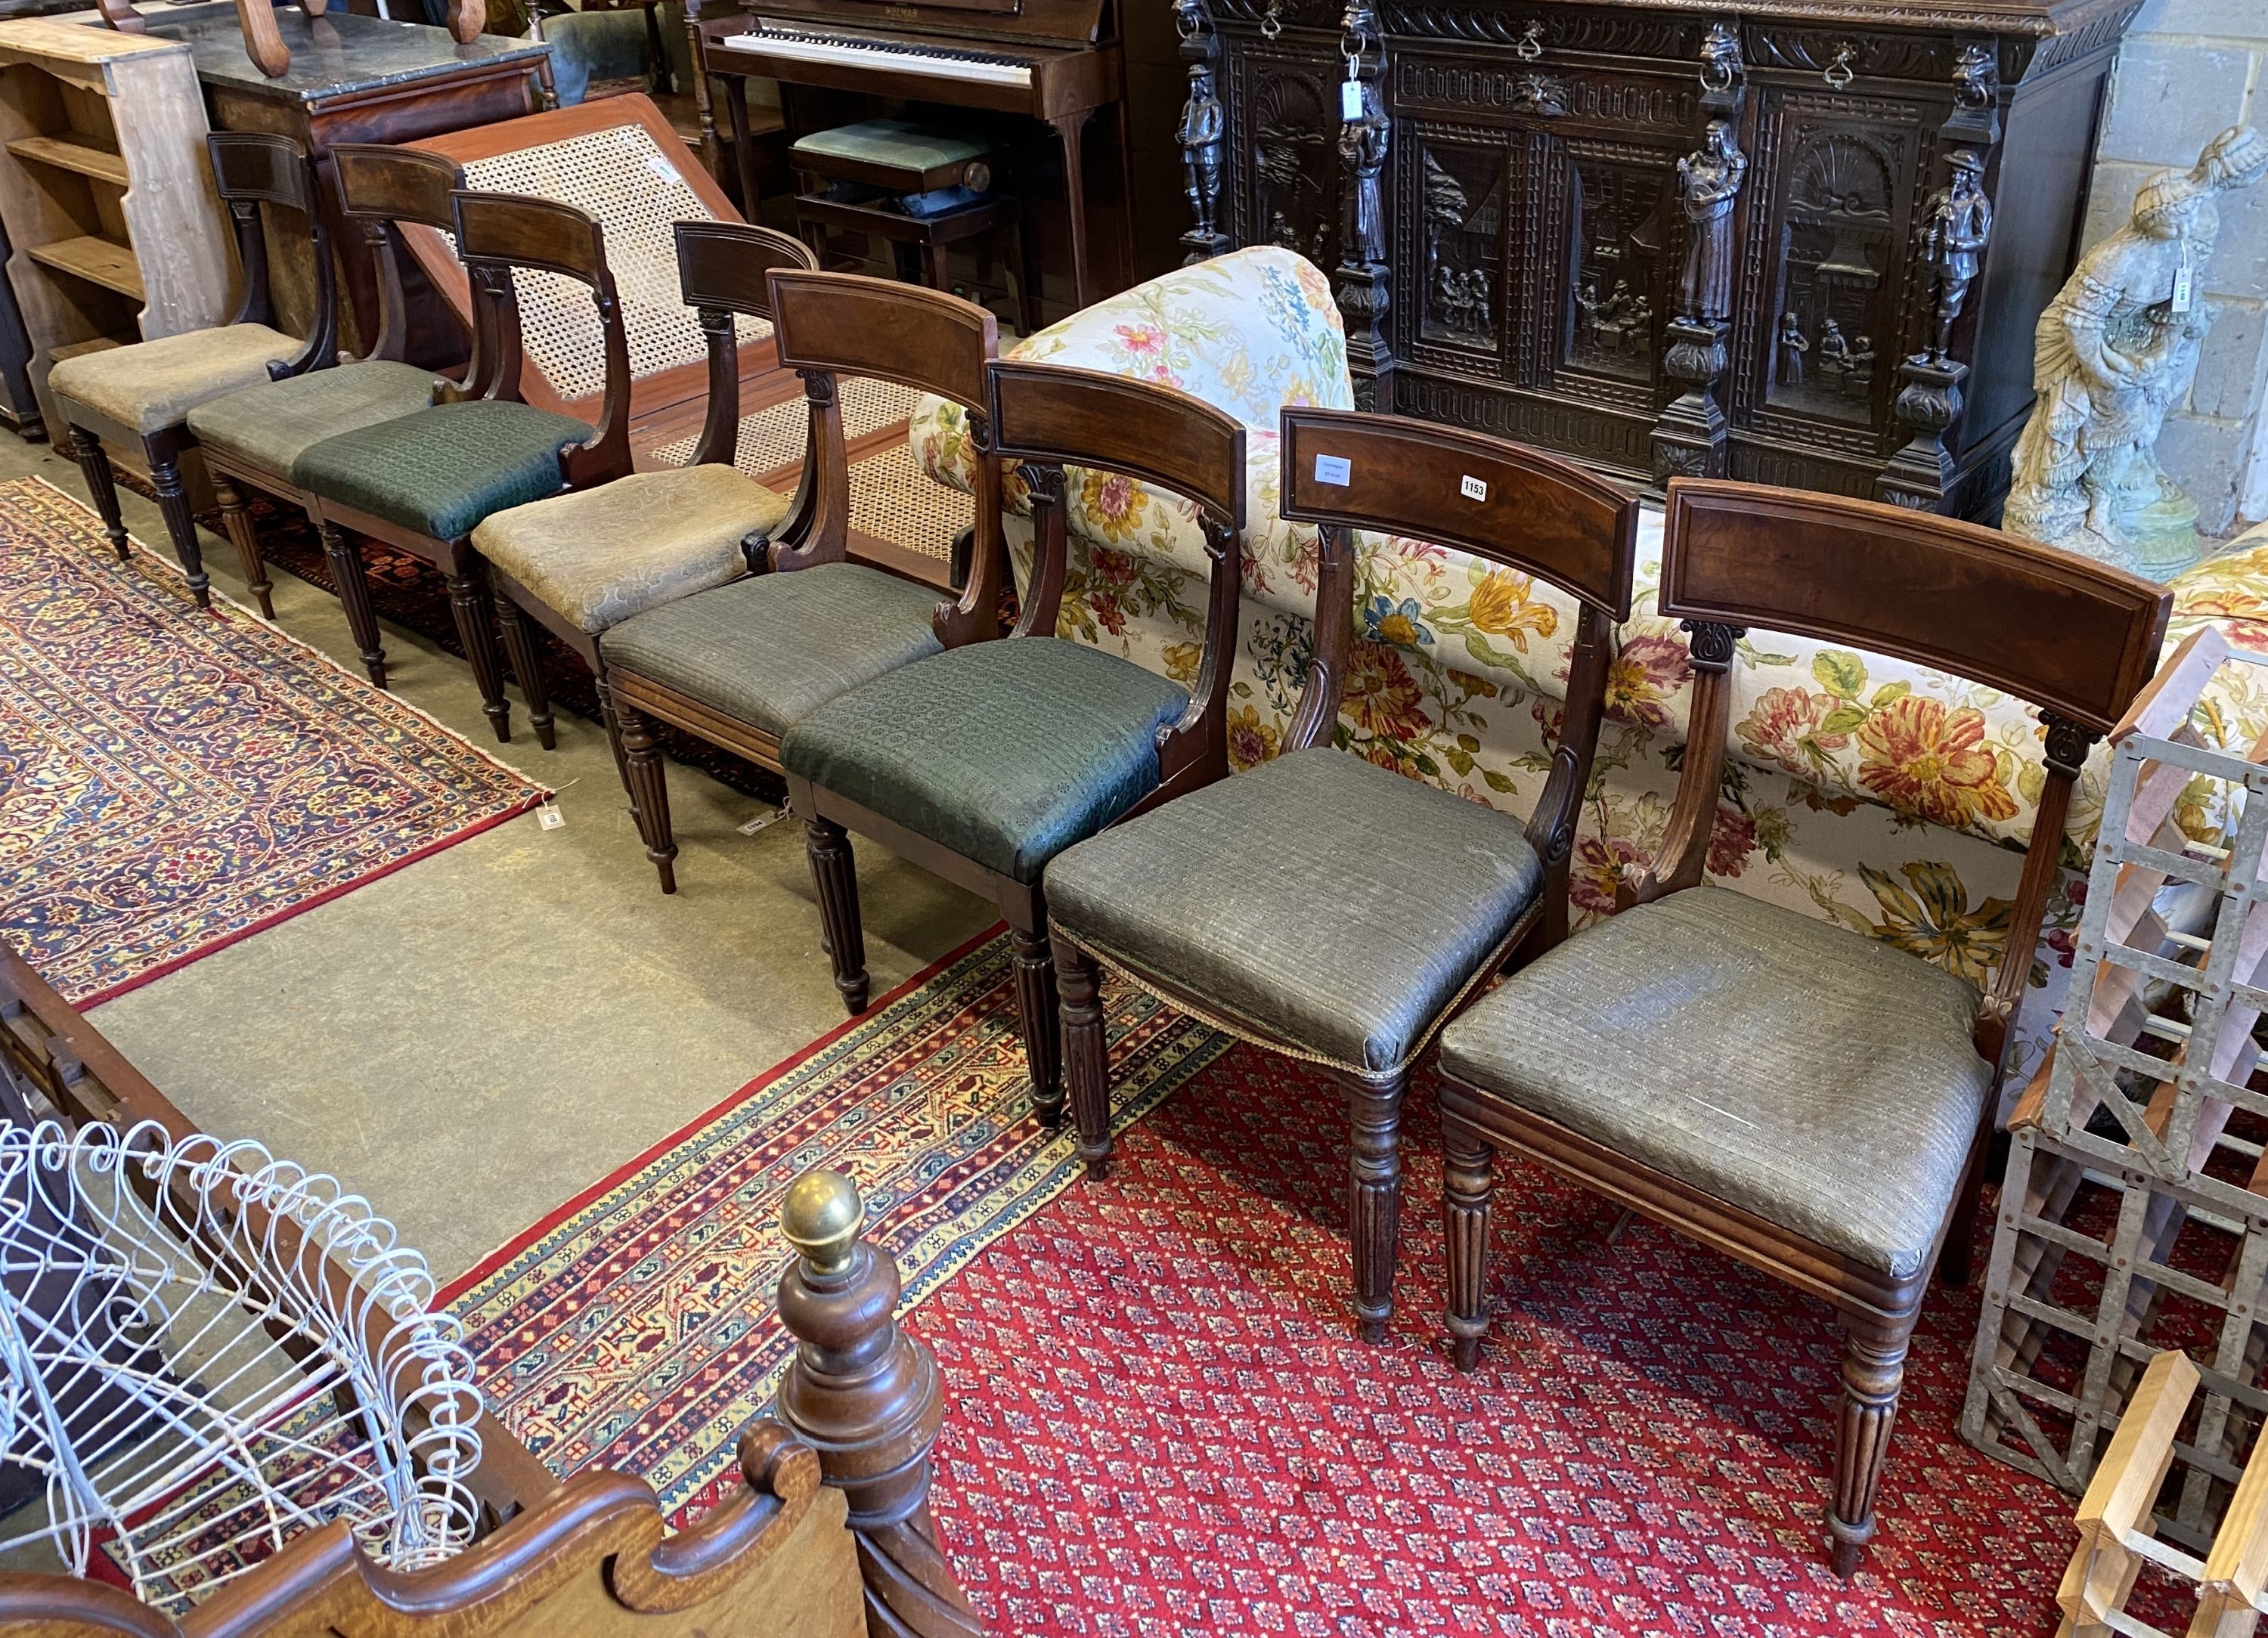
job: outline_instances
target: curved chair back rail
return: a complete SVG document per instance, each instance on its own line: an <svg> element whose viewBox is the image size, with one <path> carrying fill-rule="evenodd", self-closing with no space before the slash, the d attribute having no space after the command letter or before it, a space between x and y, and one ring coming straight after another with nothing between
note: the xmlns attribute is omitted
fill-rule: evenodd
<svg viewBox="0 0 2268 1638"><path fill-rule="evenodd" d="M1668 488L1660 608L1663 616L1787 632L1915 662L1998 687L2098 732L2108 732L2155 668L2171 593L2110 566L1969 523L1890 505L1737 482L1677 479Z"/></svg>
<svg viewBox="0 0 2268 1638"><path fill-rule="evenodd" d="M1245 427L1233 416L1195 396L1174 388L1105 372L1005 359L990 371L990 415L996 450L1005 459L1097 467L1149 480L1205 507L1239 536L1246 525Z"/></svg>
<svg viewBox="0 0 2268 1638"><path fill-rule="evenodd" d="M779 357L784 367L876 376L909 385L982 411L986 406L986 368L997 355L997 320L990 312L944 292L862 275L812 271L775 271L770 277Z"/></svg>
<svg viewBox="0 0 2268 1638"><path fill-rule="evenodd" d="M1727 744L1734 644L1750 627L1786 631L1909 659L2005 690L2041 707L2046 772L2001 963L1975 1025L1978 1053L1997 1067L2025 981L2054 878L2073 783L2090 746L2112 727L2149 679L2169 621L2173 596L2165 587L2099 563L1975 525L1869 502L1722 481L1676 479L1668 488L1660 610L1690 628L1694 692L1687 748L1667 834L1652 872L1618 888L1618 900L1638 903L1702 881Z"/></svg>
<svg viewBox="0 0 2268 1638"><path fill-rule="evenodd" d="M1620 623L1630 615L1639 509L1631 493L1569 460L1521 445L1403 417L1288 406L1281 416L1281 516L1299 521L1381 532L1451 547L1547 580Z"/></svg>
<svg viewBox="0 0 2268 1638"><path fill-rule="evenodd" d="M603 334L607 383L597 428L590 440L563 452L562 466L568 487L577 488L630 473L632 464L628 431L630 363L620 303L608 261L603 227L593 216L574 206L535 196L460 190L451 195L459 253L473 281L478 305L486 304L495 358L483 391L490 399L519 401L521 334L512 270L522 268L548 272L578 281L591 289Z"/></svg>
<svg viewBox="0 0 2268 1638"><path fill-rule="evenodd" d="M270 370L278 380L336 362L338 324L335 268L327 231L316 205L314 171L303 147L288 137L267 133L216 131L206 137L218 195L231 214L243 274L243 295L231 324L275 324L265 229L259 206L266 202L293 211L304 220L313 245L316 283L314 317L303 351L285 366Z"/></svg>
<svg viewBox="0 0 2268 1638"><path fill-rule="evenodd" d="M708 349L708 397L702 433L689 464L733 465L737 456L740 414L739 342L735 314L770 320L773 312L769 275L776 269L815 270L817 259L801 241L769 229L736 223L698 220L675 222L673 228L682 300L698 312ZM808 475L812 466L808 448L802 471Z"/></svg>
<svg viewBox="0 0 2268 1638"><path fill-rule="evenodd" d="M453 195L464 186L460 168L438 156L389 144L340 143L329 148L344 218L358 224L371 249L379 278L379 328L363 357L401 361L407 354L407 305L401 283L395 223L409 222L444 230L453 229ZM472 354L464 382L444 382L437 387L437 401L453 401L481 395L485 389L484 364L494 349L476 306L472 331Z"/></svg>
<svg viewBox="0 0 2268 1638"><path fill-rule="evenodd" d="M887 381L948 398L968 409L968 433L976 454L970 572L959 599L939 603L932 623L939 640L949 647L996 635L1005 549L1002 533L1002 466L992 451L987 406L988 373L998 356L998 324L990 312L949 294L897 282L803 268L773 268L767 276L776 347L782 364L803 375L810 413L806 455L793 510L772 549L775 568L799 568L845 559L849 547L849 467L837 381L846 374Z"/></svg>

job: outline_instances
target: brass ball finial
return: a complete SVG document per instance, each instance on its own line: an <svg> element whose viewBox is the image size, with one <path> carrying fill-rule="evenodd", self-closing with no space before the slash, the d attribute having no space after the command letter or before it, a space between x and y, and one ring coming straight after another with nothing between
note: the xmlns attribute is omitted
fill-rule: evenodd
<svg viewBox="0 0 2268 1638"><path fill-rule="evenodd" d="M833 1273L847 1266L865 1218L862 1202L855 1181L840 1172L821 1169L806 1174L792 1183L784 1197L780 1220L783 1232L816 1273Z"/></svg>

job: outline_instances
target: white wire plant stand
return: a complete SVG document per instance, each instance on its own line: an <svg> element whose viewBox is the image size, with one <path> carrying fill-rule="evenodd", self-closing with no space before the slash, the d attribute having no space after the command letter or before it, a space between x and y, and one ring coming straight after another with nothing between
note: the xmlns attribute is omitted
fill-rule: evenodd
<svg viewBox="0 0 2268 1638"><path fill-rule="evenodd" d="M0 1563L34 1562L41 1552L82 1576L105 1554L146 1603L178 1612L310 1529L344 1519L363 1549L392 1570L427 1569L469 1545L482 1520L469 1480L480 1460L482 1403L457 1321L437 1310L429 1267L362 1199L252 1142L169 1134L162 1125L23 1123L19 1102L0 1141L0 1468L44 1493L0 1521Z"/></svg>

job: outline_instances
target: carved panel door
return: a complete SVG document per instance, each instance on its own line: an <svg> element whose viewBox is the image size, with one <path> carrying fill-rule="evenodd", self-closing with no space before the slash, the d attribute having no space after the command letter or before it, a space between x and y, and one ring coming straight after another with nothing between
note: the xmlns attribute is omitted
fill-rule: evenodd
<svg viewBox="0 0 2268 1638"><path fill-rule="evenodd" d="M1229 231L1236 246L1276 244L1292 249L1327 271L1338 263L1343 185L1337 145L1339 60L1332 41L1288 31L1275 40L1247 36L1226 40L1232 125L1230 141L1238 145Z"/></svg>
<svg viewBox="0 0 2268 1638"><path fill-rule="evenodd" d="M1529 217L1536 239L1523 282L1530 303L1521 375L1532 386L1650 417L1665 400L1660 366L1663 326L1675 314L1676 271L1683 253L1683 217L1676 204L1674 173L1678 152L1614 140L1552 136L1535 138L1528 148L1533 202Z"/></svg>
<svg viewBox="0 0 2268 1638"><path fill-rule="evenodd" d="M1732 410L1733 423L1866 459L1886 457L1904 436L1892 418L1897 363L1913 339L1910 317L1915 310L1913 240L1916 202L1934 160L1935 127L1942 114L1913 103L1803 88L1767 88L1757 121L1758 173L1771 179L1769 197L1751 201L1765 217L1749 220Z"/></svg>

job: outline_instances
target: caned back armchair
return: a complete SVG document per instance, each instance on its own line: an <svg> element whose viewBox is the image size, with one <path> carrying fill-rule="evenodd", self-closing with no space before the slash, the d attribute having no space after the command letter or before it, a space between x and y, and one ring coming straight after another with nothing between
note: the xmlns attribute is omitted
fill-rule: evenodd
<svg viewBox="0 0 2268 1638"><path fill-rule="evenodd" d="M1063 1111L1059 1021L1041 874L1057 853L1128 816L1205 786L1226 775L1226 700L1238 617L1246 496L1243 426L1223 412L1175 389L1098 372L1000 360L990 368L988 416L993 452L1017 467L1032 499L1036 557L1014 631L1002 642L954 650L850 691L799 724L780 746L794 810L802 815L836 984L853 1013L864 1010L869 989L850 829L995 902L1011 929L1021 1028L1037 1113L1053 1125ZM1121 657L1054 635L1066 577L1065 467L1172 491L1197 514L1211 568L1204 640L1187 687Z"/></svg>
<svg viewBox="0 0 2268 1638"><path fill-rule="evenodd" d="M620 726L625 772L648 856L666 892L675 892L676 845L653 722L659 721L777 771L783 738L797 721L839 694L906 664L998 635L1001 561L998 467L989 449L985 374L997 351L997 321L983 309L950 295L862 276L817 272L805 247L766 230L694 222L676 228L684 299L699 311L710 348L711 392L696 459L728 473L739 431L737 318L769 319L781 362L803 378L809 423L799 488L792 502L781 497L764 537L753 542L749 577L633 613L598 634L598 650ZM858 376L944 394L970 409L980 489L971 576L958 599L939 602L932 588L848 559L850 472L841 398L843 381Z"/></svg>
<svg viewBox="0 0 2268 1638"><path fill-rule="evenodd" d="M1457 1007L1490 975L1565 938L1568 873L1577 817L1590 781L1616 624L1628 616L1636 548L1637 501L1572 463L1517 445L1397 417L1292 407L1281 420L1280 514L1317 526L1320 540L1313 651L1281 754L1259 767L1070 848L1047 867L1046 884L1071 1103L1089 1174L1101 1173L1110 1155L1109 1069L1098 982L1104 967L1256 1044L1316 1063L1345 1093L1351 1128L1349 1201L1356 1317L1366 1341L1384 1339L1398 1238L1401 1109L1412 1065ZM1343 689L1354 657L1358 531L1462 549L1491 564L1490 593L1517 606L1542 580L1577 600L1565 718L1544 790L1527 824L1333 748Z"/></svg>
<svg viewBox="0 0 2268 1638"><path fill-rule="evenodd" d="M2001 1054L2026 982L2081 762L2150 678L2170 607L2164 589L2095 562L1967 524L1859 501L1714 481L1675 480L1669 487L1660 607L1686 625L1697 681L1685 760L1660 857L1621 892L1621 912L1507 980L1444 1032L1440 1055L1451 1328L1458 1364L1474 1368L1487 1326L1488 1239L1495 1150L1513 1150L1837 1307L1847 1328L1829 1527L1836 1570L1851 1575L1874 1528L1875 1500L1912 1330L1933 1270L1963 1280ZM1749 630L1792 633L1918 662L2037 705L2043 789L1999 969L1984 988L1860 933L1703 883L1729 731L1730 668ZM1940 732L1949 715L1940 701L1901 695L1858 708L1894 713L1913 777L1953 778L1995 752Z"/></svg>

